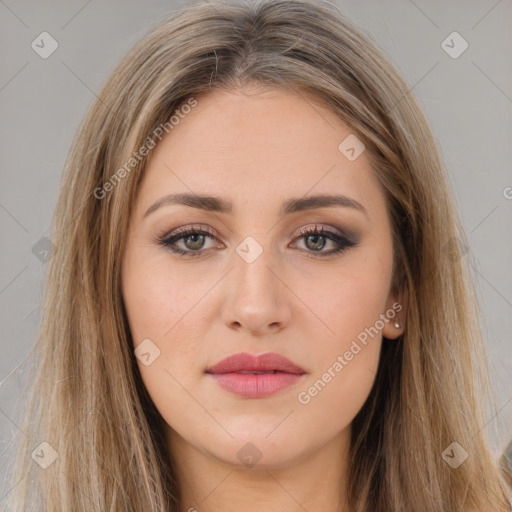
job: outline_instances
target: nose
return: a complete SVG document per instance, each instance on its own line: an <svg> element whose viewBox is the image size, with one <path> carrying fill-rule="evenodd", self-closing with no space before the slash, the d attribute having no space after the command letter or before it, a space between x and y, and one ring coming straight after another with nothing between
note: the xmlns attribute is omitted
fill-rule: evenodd
<svg viewBox="0 0 512 512"><path fill-rule="evenodd" d="M292 316L290 301L293 295L288 288L282 268L275 264L270 250L264 250L253 262L247 262L235 252L233 256L235 268L228 274L225 285L227 290L222 315L223 322L231 329L257 336L279 332L289 324Z"/></svg>

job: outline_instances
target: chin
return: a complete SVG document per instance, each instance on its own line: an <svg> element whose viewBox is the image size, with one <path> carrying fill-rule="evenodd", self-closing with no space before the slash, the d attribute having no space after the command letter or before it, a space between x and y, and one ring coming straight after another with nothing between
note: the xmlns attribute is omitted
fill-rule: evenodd
<svg viewBox="0 0 512 512"><path fill-rule="evenodd" d="M280 469L295 465L301 458L301 453L297 453L293 447L284 445L266 440L253 439L253 440L245 440L241 442L233 441L227 447L216 446L214 451L209 453L218 460L223 463L236 469L259 470L267 470Z"/></svg>

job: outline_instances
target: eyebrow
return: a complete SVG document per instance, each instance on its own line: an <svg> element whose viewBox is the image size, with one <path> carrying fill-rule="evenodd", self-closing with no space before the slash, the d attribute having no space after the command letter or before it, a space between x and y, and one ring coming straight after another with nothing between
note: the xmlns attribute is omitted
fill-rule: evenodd
<svg viewBox="0 0 512 512"><path fill-rule="evenodd" d="M233 206L231 202L223 198L207 195L184 193L170 194L159 199L148 208L144 215L144 218L163 206L178 204L213 212L228 214L232 214L233 210ZM368 212L362 204L355 200L344 195L321 194L306 197L289 199L282 204L280 211L280 216L287 215L296 212L327 207L345 207L354 209L360 211L369 219Z"/></svg>

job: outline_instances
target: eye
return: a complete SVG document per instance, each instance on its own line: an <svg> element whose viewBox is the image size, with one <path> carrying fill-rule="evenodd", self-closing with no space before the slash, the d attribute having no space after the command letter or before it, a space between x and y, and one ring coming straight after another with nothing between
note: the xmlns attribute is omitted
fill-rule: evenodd
<svg viewBox="0 0 512 512"><path fill-rule="evenodd" d="M318 228L316 225L313 227L303 228L298 236L294 240L300 240L304 239L306 249L302 249L308 257L325 257L340 253L351 247L357 246L357 242L351 240L345 235L323 227ZM198 257L211 248L204 249L205 242L208 238L213 239L217 239L214 233L208 228L187 227L173 232L169 235L165 235L157 240L159 244L184 257ZM334 249L327 251L323 250L329 242L334 245ZM214 247L220 248L221 244ZM178 244L182 244L181 248Z"/></svg>
<svg viewBox="0 0 512 512"><path fill-rule="evenodd" d="M316 225L313 227L303 228L300 232L300 236L296 239L304 239L304 243L306 247L306 255L309 257L325 257L340 253L351 247L357 246L357 242L351 240L343 234L327 229L322 226L319 229ZM323 250L329 241L334 245L334 249L327 251L323 251Z"/></svg>
<svg viewBox="0 0 512 512"><path fill-rule="evenodd" d="M158 241L162 246L167 247L173 252L186 257L195 257L200 255L204 252L203 247L206 238L216 238L212 231L207 227L204 229L201 228L187 227L160 238ZM186 248L181 248L176 244L181 241Z"/></svg>

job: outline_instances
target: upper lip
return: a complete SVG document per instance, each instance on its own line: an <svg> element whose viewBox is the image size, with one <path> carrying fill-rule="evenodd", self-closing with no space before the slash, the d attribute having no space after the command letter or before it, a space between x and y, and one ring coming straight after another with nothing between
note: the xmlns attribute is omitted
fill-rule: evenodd
<svg viewBox="0 0 512 512"><path fill-rule="evenodd" d="M295 364L285 357L276 353L264 353L256 356L245 352L230 355L207 369L206 373L220 374L243 371L279 371L288 373L301 374L306 373L304 369Z"/></svg>

